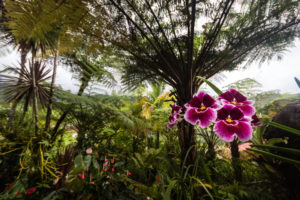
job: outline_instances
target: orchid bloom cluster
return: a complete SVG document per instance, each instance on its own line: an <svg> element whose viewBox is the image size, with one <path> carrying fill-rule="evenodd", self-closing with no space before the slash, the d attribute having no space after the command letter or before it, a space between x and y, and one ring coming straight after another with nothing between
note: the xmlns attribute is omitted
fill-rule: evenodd
<svg viewBox="0 0 300 200"><path fill-rule="evenodd" d="M194 95L191 101L185 104L186 110L184 114L184 119L188 122L193 125L198 125L202 128L205 128L209 126L213 123L215 123L214 130L219 137L225 141L230 142L234 140L234 136L236 135L240 141L246 141L252 138L252 133L253 127L262 125L255 113L255 109L253 106L254 102L249 100L235 89L230 89L230 90L222 94L216 99L213 98L208 94L204 92L200 92ZM180 116L182 109L179 105L173 104L172 111L169 120L168 128L172 128L181 120Z"/></svg>
<svg viewBox="0 0 300 200"><path fill-rule="evenodd" d="M175 102L174 105L172 107L171 116L170 114L169 120L169 124L167 125L169 129L170 129L177 125L178 122L181 121L180 114L182 111L182 107L178 106Z"/></svg>

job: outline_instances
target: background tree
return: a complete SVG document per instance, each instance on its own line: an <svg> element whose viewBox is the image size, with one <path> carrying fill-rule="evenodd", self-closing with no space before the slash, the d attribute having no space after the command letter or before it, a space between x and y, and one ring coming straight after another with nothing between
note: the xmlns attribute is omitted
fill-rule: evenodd
<svg viewBox="0 0 300 200"><path fill-rule="evenodd" d="M124 84L134 85L145 80L161 80L173 87L177 103L183 107L186 102L190 100L192 96L198 89L202 82L197 76L209 78L222 71L235 69L242 64L248 64L255 60L264 61L280 53L288 47L299 34L299 1L271 1L266 0L244 1L224 0L220 2L208 1L184 0L179 3L169 0L165 1L155 0L136 1L132 0L119 1L113 0L109 0L96 3L103 8L110 17L107 17L107 23L112 24L117 32L108 42L118 47L118 53L122 55L126 64L122 78ZM194 128L183 120L178 126L178 133L181 149L182 160L190 147L195 145L196 140ZM188 157L187 164L192 164L195 158L196 149L192 148Z"/></svg>
<svg viewBox="0 0 300 200"><path fill-rule="evenodd" d="M72 65L72 71L77 74L77 76L80 80L81 84L78 91L77 95L81 97L84 93L84 91L92 80L93 79L94 79L103 84L103 85L110 86L114 85L115 81L114 77L111 72L107 69L105 65L108 63L103 57L98 59L94 57L89 57L85 55L82 55L78 53L78 54L67 55L68 57L66 58L68 58L66 62ZM69 108L64 111L56 123L56 124L53 130L53 134L55 134L58 130L61 124L64 120L72 107L70 104Z"/></svg>

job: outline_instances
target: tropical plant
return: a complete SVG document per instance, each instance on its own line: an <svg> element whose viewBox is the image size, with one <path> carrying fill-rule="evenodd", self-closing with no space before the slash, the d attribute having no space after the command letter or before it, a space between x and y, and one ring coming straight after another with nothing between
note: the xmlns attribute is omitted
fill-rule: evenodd
<svg viewBox="0 0 300 200"><path fill-rule="evenodd" d="M21 122L23 120L30 104L30 102L34 102L34 92L33 75L33 70L36 75L36 83L38 100L43 108L47 103L49 95L49 84L45 82L50 78L50 71L42 61L37 61L33 64L29 62L29 68L17 67L8 67L1 73L1 77L0 81L2 90L4 97L7 102L12 102L15 104L17 104L24 100L23 113L21 118ZM10 75L6 73L14 73L14 75Z"/></svg>
<svg viewBox="0 0 300 200"><path fill-rule="evenodd" d="M124 84L134 86L146 80L156 81L161 80L174 88L174 95L179 106L183 107L186 102L190 100L203 82L201 79L196 79L198 75L209 78L224 70L233 70L243 63L249 63L255 60L263 61L281 53L298 35L299 24L300 20L297 14L299 9L299 1L283 1L279 2L269 1L251 1L235 2L231 0L226 0L219 2L214 2L187 0L179 2L154 0L155 1L140 1L128 0L124 1L108 0L95 4L106 10L107 18L107 23L116 28L117 33L108 42L117 47L125 63L122 79ZM178 124L178 132L181 149L181 160L185 157L187 149L196 144L196 137L193 127L183 121ZM189 152L187 165L193 163L196 157L196 148ZM289 16L284 18L279 16Z"/></svg>
<svg viewBox="0 0 300 200"><path fill-rule="evenodd" d="M107 86L111 86L116 82L111 72L105 67L103 62L96 60L98 59L92 60L91 60L86 56L82 56L78 55L78 57L75 55L70 56L71 60L68 61L71 62L77 67L73 70L80 73L79 74L81 83L77 94L78 96L82 96L85 90L92 79L93 78ZM69 113L70 109L72 109L72 105L70 105L68 109L63 112L61 116L58 120L53 130L52 131L54 135L58 130L61 124Z"/></svg>

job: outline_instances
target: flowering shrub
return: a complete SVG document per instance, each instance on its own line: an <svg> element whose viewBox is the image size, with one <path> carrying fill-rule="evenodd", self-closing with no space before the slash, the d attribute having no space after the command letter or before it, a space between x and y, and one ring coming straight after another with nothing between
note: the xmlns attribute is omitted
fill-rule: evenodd
<svg viewBox="0 0 300 200"><path fill-rule="evenodd" d="M214 130L219 137L225 141L229 142L233 141L235 135L241 141L246 141L252 138L252 131L254 126L259 126L262 124L255 113L255 109L253 106L254 102L249 100L239 92L235 89L231 89L226 92L221 94L217 99L212 98L208 93L202 92L195 94L191 100L184 105L186 109L184 115L184 119L189 123L193 125L197 125L202 128L205 128L209 126L214 122ZM181 120L180 115L182 111L182 107L179 106L175 103L172 108L172 111L169 120L168 128L172 128Z"/></svg>

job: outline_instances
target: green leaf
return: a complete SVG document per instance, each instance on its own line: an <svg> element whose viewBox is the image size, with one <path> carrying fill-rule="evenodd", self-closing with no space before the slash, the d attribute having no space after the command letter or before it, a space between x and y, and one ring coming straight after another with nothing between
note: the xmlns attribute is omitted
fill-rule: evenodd
<svg viewBox="0 0 300 200"><path fill-rule="evenodd" d="M98 163L96 158L93 157L92 162L95 169L99 170L100 168L99 163Z"/></svg>
<svg viewBox="0 0 300 200"><path fill-rule="evenodd" d="M267 141L267 145L272 145L280 143L284 143L287 144L288 143L287 139L279 138L272 138Z"/></svg>
<svg viewBox="0 0 300 200"><path fill-rule="evenodd" d="M208 184L203 184L201 180L199 178L192 176L191 178L196 181L200 184L201 184L201 185L207 193L209 195L210 199L215 199L213 197L207 188L206 185L209 185L211 188L212 186Z"/></svg>
<svg viewBox="0 0 300 200"><path fill-rule="evenodd" d="M300 136L300 130L295 129L288 126L283 125L275 122L269 121L268 124L274 127L287 131L294 134L298 136Z"/></svg>
<svg viewBox="0 0 300 200"><path fill-rule="evenodd" d="M176 180L172 180L168 186L168 187L164 196L164 200L171 200L171 193L172 189L176 186L174 185L178 182Z"/></svg>
<svg viewBox="0 0 300 200"><path fill-rule="evenodd" d="M221 95L223 92L216 86L212 83L206 79L200 76L196 76L203 81L209 86L219 95Z"/></svg>
<svg viewBox="0 0 300 200"><path fill-rule="evenodd" d="M255 152L271 158L275 158L283 161L286 162L293 164L300 165L300 161L296 160L295 160L281 156L268 152L262 150L254 149L247 148L247 150Z"/></svg>
<svg viewBox="0 0 300 200"><path fill-rule="evenodd" d="M279 146L263 145L252 145L252 146L260 148L270 149L279 151L284 152L285 152L296 155L300 155L300 150L295 149L291 148L279 147Z"/></svg>
<svg viewBox="0 0 300 200"><path fill-rule="evenodd" d="M259 126L257 127L255 133L254 131L253 137L251 141L255 144L263 144L263 139L262 135L263 136L267 126L265 125L261 126Z"/></svg>
<svg viewBox="0 0 300 200"><path fill-rule="evenodd" d="M84 164L82 155L79 155L75 157L74 162L75 168L84 168Z"/></svg>

